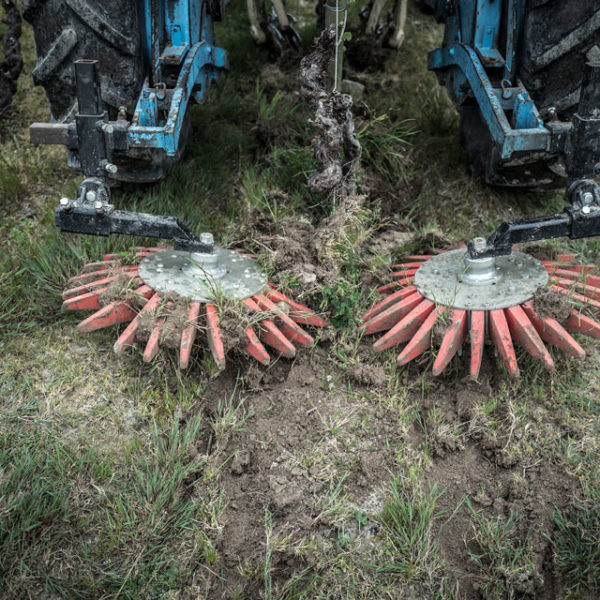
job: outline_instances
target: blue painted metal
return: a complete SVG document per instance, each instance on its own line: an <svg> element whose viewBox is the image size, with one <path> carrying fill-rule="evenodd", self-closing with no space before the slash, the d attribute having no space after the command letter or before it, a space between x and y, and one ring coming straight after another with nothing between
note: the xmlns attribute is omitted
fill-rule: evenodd
<svg viewBox="0 0 600 600"><path fill-rule="evenodd" d="M210 83L217 78L219 71L229 66L226 50L216 47L212 20L208 12L206 0L142 0L141 10L143 45L149 72L136 107L132 123L128 131L128 141L130 148L150 148L161 149L169 156L175 156L178 151L180 137L185 115L191 101L203 102Z"/></svg>
<svg viewBox="0 0 600 600"><path fill-rule="evenodd" d="M436 14L445 20L446 30L443 47L430 52L428 60L429 69L436 72L441 84L446 85L454 102L459 105L475 100L503 159L507 161L515 152L528 151L550 151L552 133L545 126L534 103L515 76L515 60L523 10L523 0L456 0L449 4L447 0L437 0ZM501 39L502 32L506 32L506 39Z"/></svg>

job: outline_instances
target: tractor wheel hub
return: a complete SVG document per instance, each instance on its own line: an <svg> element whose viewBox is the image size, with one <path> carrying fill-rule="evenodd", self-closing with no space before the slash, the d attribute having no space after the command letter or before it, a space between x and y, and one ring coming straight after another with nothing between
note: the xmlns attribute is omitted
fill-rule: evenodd
<svg viewBox="0 0 600 600"><path fill-rule="evenodd" d="M139 275L142 281L160 294L176 294L200 302L212 302L220 294L232 299L246 299L262 291L267 283L267 278L254 260L237 252L215 246L213 253L203 253L180 251L169 249L159 251L146 256L139 265Z"/></svg>
<svg viewBox="0 0 600 600"><path fill-rule="evenodd" d="M502 309L521 304L532 298L538 288L548 283L548 273L542 263L531 256L513 251L511 255L480 259L470 259L466 249L459 249L438 255L425 262L415 273L414 284L421 295L437 304L459 309L476 310L487 310Z"/></svg>

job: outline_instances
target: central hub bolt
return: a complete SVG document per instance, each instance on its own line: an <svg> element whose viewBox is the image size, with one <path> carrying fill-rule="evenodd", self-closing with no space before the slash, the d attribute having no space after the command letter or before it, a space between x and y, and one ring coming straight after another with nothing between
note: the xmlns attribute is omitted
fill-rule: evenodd
<svg viewBox="0 0 600 600"><path fill-rule="evenodd" d="M464 257L464 270L459 276L459 280L463 283L471 285L488 285L495 282L499 279L499 275L495 267L496 262L494 257L478 258L470 258L467 252ZM475 252L482 252L486 250L487 246L486 238L480 237L472 239L472 245Z"/></svg>

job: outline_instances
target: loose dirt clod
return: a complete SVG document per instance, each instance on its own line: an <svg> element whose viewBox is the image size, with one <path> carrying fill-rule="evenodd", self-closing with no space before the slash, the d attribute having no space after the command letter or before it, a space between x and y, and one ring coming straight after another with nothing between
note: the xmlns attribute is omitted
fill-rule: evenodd
<svg viewBox="0 0 600 600"><path fill-rule="evenodd" d="M115 280L110 283L105 291L99 296L98 301L100 306L103 307L116 300L123 299L131 293L135 286L133 284L134 278L130 275L126 273L120 273ZM145 304L145 300L141 298L141 304L140 308Z"/></svg>
<svg viewBox="0 0 600 600"><path fill-rule="evenodd" d="M385 369L379 365L359 363L348 367L347 373L351 379L360 384L372 386L380 386L384 385L388 378Z"/></svg>
<svg viewBox="0 0 600 600"><path fill-rule="evenodd" d="M533 299L535 312L540 316L544 318L550 317L555 319L560 323L566 321L571 314L573 307L567 298L563 295L547 287L540 287L536 292Z"/></svg>

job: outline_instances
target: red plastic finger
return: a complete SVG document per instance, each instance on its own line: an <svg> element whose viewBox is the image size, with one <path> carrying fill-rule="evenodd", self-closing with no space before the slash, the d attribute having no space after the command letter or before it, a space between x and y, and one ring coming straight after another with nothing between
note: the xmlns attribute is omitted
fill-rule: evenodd
<svg viewBox="0 0 600 600"><path fill-rule="evenodd" d="M533 358L540 361L548 371L553 371L555 367L554 363L543 342L521 306L518 305L505 309L505 314L511 335L513 340L526 349Z"/></svg>
<svg viewBox="0 0 600 600"><path fill-rule="evenodd" d="M161 298L155 293L144 306L123 332L114 344L113 349L116 354L121 354L126 347L133 345L136 333L140 323L140 315L146 313L155 311L159 305Z"/></svg>
<svg viewBox="0 0 600 600"><path fill-rule="evenodd" d="M522 305L523 309L542 339L547 342L559 348L568 354L578 359L585 359L585 352L577 342L564 328L557 320L549 317L541 317L534 311L533 301L527 301Z"/></svg>
<svg viewBox="0 0 600 600"><path fill-rule="evenodd" d="M112 261L107 261L93 262L85 264L82 268L82 273L93 271L102 270L107 270L111 268L121 266L120 261L116 260Z"/></svg>
<svg viewBox="0 0 600 600"><path fill-rule="evenodd" d="M595 275L587 274L580 275L569 270L563 269L557 269L553 271L553 276L580 282L593 287L600 287L600 276Z"/></svg>
<svg viewBox="0 0 600 600"><path fill-rule="evenodd" d="M318 327L325 327L329 324L326 320L317 315L309 308L289 298L284 294L273 288L272 288L267 292L267 296L274 302L286 302L290 307L290 317L298 323L312 325Z"/></svg>
<svg viewBox="0 0 600 600"><path fill-rule="evenodd" d="M147 363L152 361L158 353L161 334L165 323L166 317L161 315L157 319L154 327L150 335L145 349L143 355L143 361ZM164 313L170 311L174 306L173 302L167 302Z"/></svg>
<svg viewBox="0 0 600 600"><path fill-rule="evenodd" d="M245 346L245 350L258 361L265 365L268 365L270 361L270 358L265 348L256 335L253 330L249 326L245 331L248 341L247 345Z"/></svg>
<svg viewBox="0 0 600 600"><path fill-rule="evenodd" d="M432 332L435 325L440 316L446 311L446 307L439 307L432 311L428 316L408 343L399 355L397 361L398 365L403 365L413 360L420 355L431 346L432 338Z"/></svg>
<svg viewBox="0 0 600 600"><path fill-rule="evenodd" d="M192 346L195 340L198 327L198 320L200 309L200 302L192 301L189 306L187 321L182 331L179 356L179 363L180 369L185 369L188 367L191 355Z"/></svg>
<svg viewBox="0 0 600 600"><path fill-rule="evenodd" d="M264 310L273 312L277 317L280 322L279 327L286 337L290 340L306 347L311 347L314 343L314 339L295 322L280 308L267 297L264 294L253 298L260 308Z"/></svg>
<svg viewBox="0 0 600 600"><path fill-rule="evenodd" d="M407 315L403 318L386 334L373 345L373 349L377 352L383 351L401 343L409 340L433 310L435 306L433 302L429 300L424 300L419 304Z"/></svg>
<svg viewBox="0 0 600 600"><path fill-rule="evenodd" d="M138 258L142 258L151 254L161 249L159 248L140 248L135 249L134 257ZM105 254L102 260L105 261L118 260L123 258L123 256L128 256L132 254L127 251L123 253L113 253Z"/></svg>
<svg viewBox="0 0 600 600"><path fill-rule="evenodd" d="M489 311L489 321L490 335L499 354L503 360L510 376L514 378L518 378L520 374L512 341L511 336L506 317L502 309L497 309Z"/></svg>
<svg viewBox="0 0 600 600"><path fill-rule="evenodd" d="M600 300L600 288L595 287L579 282L574 282L570 280L562 279L552 279L553 283L563 288L568 289L576 290L584 296L589 298L593 300Z"/></svg>
<svg viewBox="0 0 600 600"><path fill-rule="evenodd" d="M574 272L582 275L584 274L593 272L597 270L597 266L593 264L579 265L568 265L562 264L552 261L541 261L541 262L551 274L553 270L560 269Z"/></svg>
<svg viewBox="0 0 600 600"><path fill-rule="evenodd" d="M563 324L564 328L569 331L579 333L596 338L600 338L600 324L585 315L582 314L577 311L573 311L570 317Z"/></svg>
<svg viewBox="0 0 600 600"><path fill-rule="evenodd" d="M101 287L105 287L117 279L120 275L112 275L98 280L75 287L65 291L62 296L63 300L89 292ZM138 277L132 277L130 286L139 285L140 281Z"/></svg>
<svg viewBox="0 0 600 600"><path fill-rule="evenodd" d="M100 309L99 298L102 294L108 290L108 286L94 291L77 296L71 297L64 301L62 305L62 310L96 310Z"/></svg>
<svg viewBox="0 0 600 600"><path fill-rule="evenodd" d="M482 362L485 338L485 311L473 311L470 313L471 321L470 337L471 343L470 376L476 379L479 374Z"/></svg>
<svg viewBox="0 0 600 600"><path fill-rule="evenodd" d="M424 261L418 261L414 262L406 262L395 264L392 265L392 268L397 269L407 270L408 269L414 269L416 270L421 267Z"/></svg>
<svg viewBox="0 0 600 600"><path fill-rule="evenodd" d="M219 368L224 368L226 361L224 347L220 331L218 311L214 304L208 303L206 306L207 328L207 337L210 350L215 362Z"/></svg>
<svg viewBox="0 0 600 600"><path fill-rule="evenodd" d="M367 334L371 334L382 331L387 331L393 327L403 318L415 308L423 301L423 297L416 291L415 292L396 303L380 313L367 322L360 326L359 330Z"/></svg>
<svg viewBox="0 0 600 600"><path fill-rule="evenodd" d="M567 288L553 285L550 288L566 296L573 301L582 305L592 306L597 309L600 309L600 302L579 294L574 293Z"/></svg>
<svg viewBox="0 0 600 600"><path fill-rule="evenodd" d="M409 278L413 278L417 271L417 269L408 269L394 272L393 271L391 275L393 279L398 280L405 280Z"/></svg>
<svg viewBox="0 0 600 600"><path fill-rule="evenodd" d="M454 309L451 322L449 327L445 334L439 349L433 368L433 376L439 376L455 355L464 342L466 338L468 327L468 316L466 310L458 309Z"/></svg>
<svg viewBox="0 0 600 600"><path fill-rule="evenodd" d="M392 293L402 287L412 286L414 278L404 278L406 279L397 280L381 286L376 289L379 294L388 294Z"/></svg>
<svg viewBox="0 0 600 600"><path fill-rule="evenodd" d="M431 259L435 255L408 255L403 257L404 262L405 261L418 262L425 262Z"/></svg>
<svg viewBox="0 0 600 600"><path fill-rule="evenodd" d="M368 311L364 314L361 320L365 323L374 317L406 297L411 295L416 291L416 287L412 286L409 286L398 291L388 296L376 304Z"/></svg>
<svg viewBox="0 0 600 600"><path fill-rule="evenodd" d="M98 269L96 270L82 273L69 279L67 283L79 285L99 279L105 278L107 275L107 269ZM125 267L116 267L111 270L111 274L115 274L137 272L137 266L127 266Z"/></svg>
<svg viewBox="0 0 600 600"><path fill-rule="evenodd" d="M574 262L576 258L574 254L566 253L562 253L564 254L558 254L557 257L557 262L561 263L565 263Z"/></svg>
<svg viewBox="0 0 600 600"><path fill-rule="evenodd" d="M268 319L264 319L259 322L258 326L260 330L259 337L264 343L278 351L285 356L292 359L296 354L296 350L292 343L290 342L272 320ZM262 312L258 306L253 300L248 298L241 301L252 310L258 312Z"/></svg>

